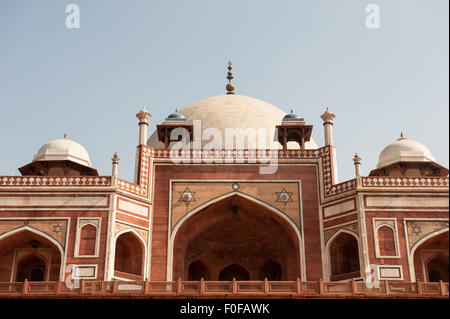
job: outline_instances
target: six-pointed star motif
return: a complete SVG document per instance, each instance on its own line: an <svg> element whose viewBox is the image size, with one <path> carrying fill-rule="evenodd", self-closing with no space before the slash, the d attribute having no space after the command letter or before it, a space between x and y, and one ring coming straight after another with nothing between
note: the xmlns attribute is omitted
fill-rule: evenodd
<svg viewBox="0 0 450 319"><path fill-rule="evenodd" d="M421 227L416 224L416 226L415 224L412 228L412 232L417 235L421 234L422 233L421 231Z"/></svg>
<svg viewBox="0 0 450 319"><path fill-rule="evenodd" d="M291 197L293 193L294 192L287 192L285 188L283 188L281 192L275 192L277 196L276 202L281 202L285 207L288 202L293 202L292 198Z"/></svg>
<svg viewBox="0 0 450 319"><path fill-rule="evenodd" d="M62 232L64 227L63 226L58 224L59 225L54 225L53 228L53 232L57 234L61 232Z"/></svg>
<svg viewBox="0 0 450 319"><path fill-rule="evenodd" d="M177 201L183 202L187 205L185 206L189 205L190 202L195 202L195 198L194 197L196 193L196 192L191 192L187 186L184 191L180 192L178 192L180 196L179 200Z"/></svg>

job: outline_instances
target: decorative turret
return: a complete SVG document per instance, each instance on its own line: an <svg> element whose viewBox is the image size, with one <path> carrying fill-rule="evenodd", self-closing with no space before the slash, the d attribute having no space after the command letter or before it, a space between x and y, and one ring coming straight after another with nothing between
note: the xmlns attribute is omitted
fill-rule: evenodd
<svg viewBox="0 0 450 319"><path fill-rule="evenodd" d="M361 164L361 160L362 160L356 152L355 155L353 159L355 167L355 173L356 177L362 176L361 175L360 168Z"/></svg>
<svg viewBox="0 0 450 319"><path fill-rule="evenodd" d="M327 107L325 112L321 115L322 120L324 121L323 125L324 127L324 131L325 145L333 145L333 135L332 133L333 121L336 116Z"/></svg>
<svg viewBox="0 0 450 319"><path fill-rule="evenodd" d="M112 176L117 176L118 169L118 165L120 161L120 159L117 153L118 152L115 152L112 159Z"/></svg>
<svg viewBox="0 0 450 319"><path fill-rule="evenodd" d="M306 125L304 119L295 114L291 109L291 113L284 116L281 125L276 126L278 133L278 139L279 143L283 146L283 150L287 151L287 146L288 142L293 141L298 143L301 149L305 149L305 143L310 141L311 137L312 129L313 125Z"/></svg>
<svg viewBox="0 0 450 319"><path fill-rule="evenodd" d="M148 121L151 116L151 115L144 107L140 112L136 114L136 116L139 120L139 145L145 144L146 143L147 135Z"/></svg>
<svg viewBox="0 0 450 319"><path fill-rule="evenodd" d="M158 125L157 124L158 140L164 144L165 148L169 148L170 142L175 141L182 141L185 146L187 143L188 134L191 142L193 135L193 125L188 122L183 114L176 109L175 112L169 115L162 124ZM175 128L181 128L185 129L187 133L182 136L178 136L178 139L174 140L169 139L172 132Z"/></svg>

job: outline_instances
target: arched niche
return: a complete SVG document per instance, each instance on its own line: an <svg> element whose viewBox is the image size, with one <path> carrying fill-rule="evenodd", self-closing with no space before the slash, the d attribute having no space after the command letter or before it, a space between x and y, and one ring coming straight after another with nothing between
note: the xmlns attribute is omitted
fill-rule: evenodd
<svg viewBox="0 0 450 319"><path fill-rule="evenodd" d="M344 231L340 231L331 238L328 247L330 267L331 272L330 281L336 281L359 277L360 275L359 251L357 238L351 233Z"/></svg>
<svg viewBox="0 0 450 319"><path fill-rule="evenodd" d="M233 264L223 268L220 272L218 278L221 281L229 281L233 280L233 278L239 281L243 281L251 279L250 278L249 272L243 267L239 265L235 264Z"/></svg>
<svg viewBox="0 0 450 319"><path fill-rule="evenodd" d="M191 281L197 281L201 279L202 278L205 280L209 280L210 276L209 275L209 270L207 266L200 260L196 260L189 265L188 272L188 280Z"/></svg>
<svg viewBox="0 0 450 319"><path fill-rule="evenodd" d="M131 231L127 231L119 235L116 240L115 248L114 269L116 277L128 277L130 274L133 279L136 275L140 277L144 276L144 260L145 254L144 249L144 245L139 237L135 233Z"/></svg>

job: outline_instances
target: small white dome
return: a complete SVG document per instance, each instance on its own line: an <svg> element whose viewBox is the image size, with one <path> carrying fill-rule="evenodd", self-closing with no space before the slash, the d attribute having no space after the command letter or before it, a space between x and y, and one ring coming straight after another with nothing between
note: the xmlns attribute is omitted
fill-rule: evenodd
<svg viewBox="0 0 450 319"><path fill-rule="evenodd" d="M376 167L378 168L387 166L394 163L401 162L434 162L435 160L428 148L422 144L416 141L411 140L402 136L393 143L384 148L379 157L379 159Z"/></svg>
<svg viewBox="0 0 450 319"><path fill-rule="evenodd" d="M189 121L201 120L202 137L204 131L209 128L215 128L219 129L222 135L222 147L225 148L225 129L230 128L234 129L241 128L244 130L248 128L253 129L266 128L266 148L270 148L270 142L273 138L270 133L270 129L275 129L276 125L280 125L286 113L277 107L261 100L246 96L234 94L216 96L204 99L194 103L178 111ZM164 148L164 144L158 141L158 135L156 130L147 141L148 145L155 148ZM311 137L310 141L305 143L305 149L318 149L315 142ZM299 149L298 143L292 142L288 142L288 149ZM202 148L211 141L209 140L202 140ZM247 138L244 141L244 148L248 148ZM280 149L281 146L276 143Z"/></svg>
<svg viewBox="0 0 450 319"><path fill-rule="evenodd" d="M67 138L53 140L47 143L42 146L34 157L32 162L39 161L59 161L66 160L74 162L92 168L91 164L87 150L83 146L76 142L72 141Z"/></svg>

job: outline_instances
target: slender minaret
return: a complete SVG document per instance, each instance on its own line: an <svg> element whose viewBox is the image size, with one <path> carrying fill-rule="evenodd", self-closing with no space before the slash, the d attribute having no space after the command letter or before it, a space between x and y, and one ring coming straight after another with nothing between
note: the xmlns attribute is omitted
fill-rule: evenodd
<svg viewBox="0 0 450 319"><path fill-rule="evenodd" d="M120 159L116 151L112 159L112 176L115 177L117 176L118 168L118 166Z"/></svg>
<svg viewBox="0 0 450 319"><path fill-rule="evenodd" d="M360 177L361 175L360 167L362 158L356 153L353 159L355 167L355 173L356 177Z"/></svg>
<svg viewBox="0 0 450 319"><path fill-rule="evenodd" d="M336 116L327 107L326 111L321 115L322 120L324 121L323 125L324 127L324 131L325 145L333 145L333 132L332 134L333 121Z"/></svg>
<svg viewBox="0 0 450 319"><path fill-rule="evenodd" d="M147 135L148 121L151 116L151 115L144 107L140 112L136 114L136 116L139 120L139 145L146 144Z"/></svg>

